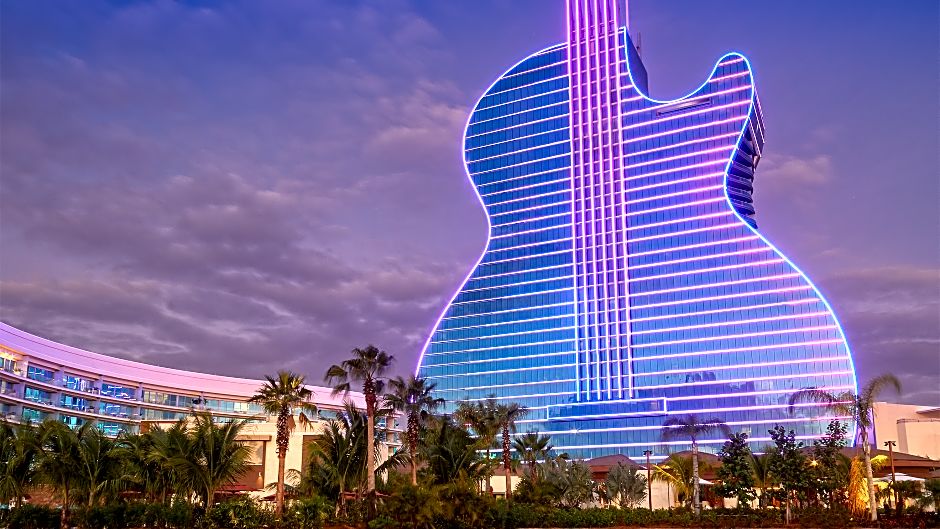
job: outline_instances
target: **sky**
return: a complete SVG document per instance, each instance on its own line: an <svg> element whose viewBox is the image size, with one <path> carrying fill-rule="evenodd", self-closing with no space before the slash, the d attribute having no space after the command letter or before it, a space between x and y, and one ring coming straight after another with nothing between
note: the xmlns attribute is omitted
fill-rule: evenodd
<svg viewBox="0 0 940 529"><path fill-rule="evenodd" d="M467 115L480 94L506 69L532 52L563 40L564 24L562 0L229 1L35 2L16 0L0 3L0 320L44 337L93 351L170 367L252 378L290 368L319 384L328 365L346 358L351 348L374 343L397 357L395 374L410 372L439 313L484 248L486 220L462 168L461 138ZM887 371L902 379L902 402L940 406L940 160L938 154L940 5L935 0L790 2L723 0L632 0L629 23L650 75L651 94L658 98L678 97L698 86L722 53L739 50L751 58L769 137L754 185L759 229L810 276L832 304L845 327L861 382Z"/></svg>

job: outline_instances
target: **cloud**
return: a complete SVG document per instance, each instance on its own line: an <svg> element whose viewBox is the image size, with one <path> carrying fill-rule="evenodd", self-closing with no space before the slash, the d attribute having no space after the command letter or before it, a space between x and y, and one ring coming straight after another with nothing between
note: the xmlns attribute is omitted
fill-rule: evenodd
<svg viewBox="0 0 940 529"><path fill-rule="evenodd" d="M901 399L909 403L940 405L940 388L937 383L940 378L940 269L896 266L849 270L837 276L823 278L821 282L844 327L852 350L861 385L872 377L885 373L893 373L901 379L904 390ZM883 395L885 399L894 399L893 395Z"/></svg>

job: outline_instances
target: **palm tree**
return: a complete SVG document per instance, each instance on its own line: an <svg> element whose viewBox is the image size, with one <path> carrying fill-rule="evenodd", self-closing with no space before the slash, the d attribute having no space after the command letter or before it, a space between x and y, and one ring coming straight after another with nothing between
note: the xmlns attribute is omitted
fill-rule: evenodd
<svg viewBox="0 0 940 529"><path fill-rule="evenodd" d="M412 375L407 379L398 377L390 381L391 392L385 398L388 406L405 416L407 421L407 446L411 467L411 475L412 485L417 485L417 453L419 445L421 431L430 415L439 407L444 404L444 399L433 397L432 393L436 386L432 383L428 383L426 379Z"/></svg>
<svg viewBox="0 0 940 529"><path fill-rule="evenodd" d="M278 473L276 495L276 517L281 518L283 512L286 457L289 446L290 437L295 425L293 420L294 410L298 411L298 421L302 427L311 423L311 418L316 416L317 408L308 401L314 393L304 385L305 380L303 376L287 371L279 371L276 377L266 376L266 382L248 402L259 403L266 413L277 416L277 427L276 442L278 458Z"/></svg>
<svg viewBox="0 0 940 529"><path fill-rule="evenodd" d="M49 419L40 424L38 434L41 448L37 455L36 466L37 476L41 482L47 484L60 499L62 506L60 518L60 525L62 529L69 529L69 512L74 492L80 481L80 477L76 471L81 465L80 457L79 436L70 428L60 421ZM79 430L86 430L94 427L92 423L86 422Z"/></svg>
<svg viewBox="0 0 940 529"><path fill-rule="evenodd" d="M647 478L639 472L637 468L628 466L619 461L616 466L610 468L605 484L604 490L609 502L616 503L618 507L628 506L633 507L647 496Z"/></svg>
<svg viewBox="0 0 940 529"><path fill-rule="evenodd" d="M497 406L496 399L491 397L484 402L469 403L463 402L459 404L453 415L456 420L471 430L476 438L479 449L485 450L486 456L486 478L487 492L491 487L491 475L490 468L492 461L490 454L500 430L496 412Z"/></svg>
<svg viewBox="0 0 940 529"><path fill-rule="evenodd" d="M537 480L537 462L548 458L553 448L549 435L541 435L537 432L529 432L514 439L513 447L518 454L521 460L528 466L532 480Z"/></svg>
<svg viewBox="0 0 940 529"><path fill-rule="evenodd" d="M719 418L701 419L694 415L668 417L663 423L662 436L663 441L682 439L691 440L693 483L693 508L695 515L699 516L701 512L700 496L698 452L698 440L703 436L719 430L726 436L730 435L730 430Z"/></svg>
<svg viewBox="0 0 940 529"><path fill-rule="evenodd" d="M653 465L653 480L662 481L675 488L676 494L676 499L687 504L690 498L693 487L693 483L696 481L693 475L693 466L691 457L684 457L677 454L671 454L664 462L658 465Z"/></svg>
<svg viewBox="0 0 940 529"><path fill-rule="evenodd" d="M770 458L766 455L756 455L751 452L750 459L750 463L755 485L759 491L758 503L761 509L766 508L766 502L765 493L767 488L773 485L773 479L769 464Z"/></svg>
<svg viewBox="0 0 940 529"><path fill-rule="evenodd" d="M883 374L871 380L856 394L849 391L835 394L816 388L808 388L802 389L792 394L789 400L791 414L798 403L820 404L835 414L852 417L856 424L857 432L862 444L868 489L869 507L871 521L877 521L877 506L875 501L874 484L871 462L871 447L868 440L868 432L873 426L873 406L879 394L885 389L889 387L893 388L897 393L901 392L901 382L892 374Z"/></svg>
<svg viewBox="0 0 940 529"><path fill-rule="evenodd" d="M186 450L171 456L169 463L180 472L183 481L189 485L189 489L197 492L202 499L206 510L212 509L216 492L221 488L234 482L246 469L250 448L237 440L247 421L235 420L217 424L209 414L200 413L195 416L192 424L187 431L189 442Z"/></svg>
<svg viewBox="0 0 940 529"><path fill-rule="evenodd" d="M502 458L506 483L506 498L511 497L512 487L511 488L512 435L516 430L516 422L525 416L529 412L527 408L516 403L499 404L496 409L496 418L502 434Z"/></svg>
<svg viewBox="0 0 940 529"><path fill-rule="evenodd" d="M35 472L33 465L38 448L38 441L35 434L36 430L30 425L13 427L3 419L0 423L0 502L8 505L19 506L27 488L32 483Z"/></svg>
<svg viewBox="0 0 940 529"><path fill-rule="evenodd" d="M487 463L480 460L478 449L478 441L473 439L467 431L455 424L451 418L446 416L432 420L422 444L422 456L427 463L431 475L436 485L459 485L478 480L485 476L488 470Z"/></svg>
<svg viewBox="0 0 940 529"><path fill-rule="evenodd" d="M122 460L118 442L108 437L101 431L94 427L83 427L76 432L78 439L78 467L73 470L80 478L80 488L86 497L88 507L93 507L97 505L102 496L117 489L118 484L122 475Z"/></svg>
<svg viewBox="0 0 940 529"><path fill-rule="evenodd" d="M346 394L351 390L351 383L356 382L361 384L365 399L368 424L366 430L369 450L366 450L368 475L367 480L367 492L371 493L375 488L374 426L378 397L384 390L384 381L383 376L395 358L371 344L363 349L358 348L351 350L352 358L346 360L329 368L325 377L326 381L333 386L333 395Z"/></svg>
<svg viewBox="0 0 940 529"><path fill-rule="evenodd" d="M155 474L152 479L155 495L159 495L162 503L166 504L169 498L174 494L183 497L190 497L194 491L191 482L175 462L180 455L185 455L191 452L192 441L186 419L181 419L167 428L156 428L149 431L145 434L149 439L143 442L144 458L141 463L152 467Z"/></svg>

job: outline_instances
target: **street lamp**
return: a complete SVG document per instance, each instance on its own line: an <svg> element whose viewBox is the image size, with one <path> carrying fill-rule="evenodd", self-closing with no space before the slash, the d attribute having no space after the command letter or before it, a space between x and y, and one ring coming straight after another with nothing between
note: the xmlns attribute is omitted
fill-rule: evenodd
<svg viewBox="0 0 940 529"><path fill-rule="evenodd" d="M898 491L896 486L896 482L895 467L893 453L893 447L897 445L895 441L885 441L884 445L888 447L891 470L893 494L892 493L890 497L894 503L893 508L896 508L899 500L898 495Z"/></svg>
<svg viewBox="0 0 940 529"><path fill-rule="evenodd" d="M650 457L652 454L652 450L645 450L643 453L646 457L647 482L648 492L648 504L651 512L653 508L652 506L651 485L651 476Z"/></svg>

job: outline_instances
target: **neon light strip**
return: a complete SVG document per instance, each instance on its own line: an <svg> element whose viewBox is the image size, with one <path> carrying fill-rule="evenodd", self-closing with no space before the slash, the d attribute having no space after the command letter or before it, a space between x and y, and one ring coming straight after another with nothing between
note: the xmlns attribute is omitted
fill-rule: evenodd
<svg viewBox="0 0 940 529"><path fill-rule="evenodd" d="M842 343L837 339L831 339L827 340L817 340L801 342L793 342L785 344L775 344L756 346L733 348L708 350L685 353L675 353L637 357L637 361L650 361L671 358L682 358L704 356L716 354L724 355L730 353L757 351L765 350L810 347L818 345L829 345L835 343Z"/></svg>
<svg viewBox="0 0 940 529"><path fill-rule="evenodd" d="M577 434L599 433L616 431L619 432L661 430L663 426L657 425L650 426L621 427L603 428L581 428L577 429ZM785 418L777 420L737 421L729 421L725 423L728 426L746 426L756 424L774 424L779 423L783 424L807 422L807 418ZM547 435L556 435L571 434L570 429L566 430L549 429L539 433ZM546 423L549 421L536 419L534 420L527 420L517 421L517 423ZM521 432L518 432L514 435L525 435ZM841 419L844 417L831 417L834 419Z"/></svg>
<svg viewBox="0 0 940 529"><path fill-rule="evenodd" d="M632 321L639 322L678 318L728 312L731 312L787 305L798 305L818 302L818 298L808 298L799 300L744 306L700 311L678 314L666 314L658 316L653 316L642 318L632 318Z"/></svg>
<svg viewBox="0 0 940 529"><path fill-rule="evenodd" d="M810 290L811 288L807 285L800 285L802 286L778 288L760 291L736 293L717 296L711 296L664 302L633 306L632 308L636 310L645 309L662 306L678 305L704 301L714 301L724 299L762 295L784 293L803 290ZM790 274L785 277L796 277L794 274ZM754 281L763 280L759 279Z"/></svg>
<svg viewBox="0 0 940 529"><path fill-rule="evenodd" d="M625 179L629 181L667 174L672 174L693 169L718 165L726 165L726 160L723 158L718 160L714 160L688 165L662 170L630 176Z"/></svg>
<svg viewBox="0 0 940 529"><path fill-rule="evenodd" d="M698 129L747 120L747 115L722 120L712 121L707 123L694 125L686 127L665 131L640 137L624 139L624 144L635 143L646 140L693 130Z"/></svg>
<svg viewBox="0 0 940 529"><path fill-rule="evenodd" d="M540 144L530 147L522 149L519 149L490 156L478 159L471 160L467 160L467 164L474 164L483 162L503 157L514 156L523 153L554 146L569 143L569 140L562 140L562 141Z"/></svg>
<svg viewBox="0 0 940 529"><path fill-rule="evenodd" d="M562 158L569 158L571 153L565 153L560 155L555 155L537 159L527 160L522 162L493 169L482 171L471 172L470 174L475 177L504 170L545 161Z"/></svg>
<svg viewBox="0 0 940 529"><path fill-rule="evenodd" d="M515 187L507 190L497 191L481 194L481 196L485 197L489 197L494 195L508 193L512 193L529 189L535 187L547 185L560 182L567 181L570 179L567 175L564 178L560 178L555 180L549 180L542 182L531 184L524 186Z"/></svg>
<svg viewBox="0 0 940 529"><path fill-rule="evenodd" d="M480 336L454 339L452 340L432 340L430 344L437 344L461 342L467 342L477 340L500 338L504 336L520 336L543 333L562 331L574 329L574 326L563 326L561 327L557 327L545 329L540 329L506 333L502 333L497 336Z"/></svg>
<svg viewBox="0 0 940 529"><path fill-rule="evenodd" d="M440 363L426 365L425 367L440 367L445 366L468 365L486 363L496 363L519 359L524 360L538 358L546 358L555 356L572 355L576 355L575 351L562 351L564 352L543 353L532 355L487 359ZM443 353L435 353L439 355Z"/></svg>
<svg viewBox="0 0 940 529"><path fill-rule="evenodd" d="M476 391L495 388L504 388L526 386L533 385L557 383L564 383L575 382L577 379L555 379L551 380L545 380L534 382L510 383L511 384L494 385L474 386L458 388L436 388L435 392L465 392Z"/></svg>
<svg viewBox="0 0 940 529"><path fill-rule="evenodd" d="M720 240L666 248L642 252L637 252L630 254L630 258L656 254L676 252L690 249L742 242L759 239L755 236L748 236L739 238ZM672 261L659 262L651 264L633 266L632 268L640 268L676 262L683 262L680 260ZM733 255L731 254L716 254L703 256L699 257L704 259L726 255ZM737 225L728 225L732 227ZM701 229L695 230L700 231Z"/></svg>
<svg viewBox="0 0 940 529"><path fill-rule="evenodd" d="M517 282L508 284L502 284L462 290L463 293L478 292L502 288L510 288L518 286L529 285L547 282L564 280L569 278L563 276L555 277L545 278L521 282Z"/></svg>
<svg viewBox="0 0 940 529"><path fill-rule="evenodd" d="M712 213L690 217L679 218L666 221L629 226L625 229L629 231L679 223L725 216L733 214L729 211L719 211L721 212ZM657 238L661 235L643 238L632 239L628 242L634 242L651 238ZM674 234L665 234L662 236L669 236Z"/></svg>
<svg viewBox="0 0 940 529"><path fill-rule="evenodd" d="M561 189L563 190L554 191L535 195L531 195L499 202L491 203L487 206L491 207L534 199L557 195L563 195L572 193L570 189ZM509 211L498 213L501 214L512 212L516 212L518 210L511 210ZM563 201L571 202L570 196ZM551 202L552 206L558 202Z"/></svg>
<svg viewBox="0 0 940 529"><path fill-rule="evenodd" d="M738 325L761 322L789 320L798 320L798 319L828 315L828 312L812 312L814 313L797 314L757 318L741 320L734 320L723 322L706 323L686 326L640 331L634 331L634 334L653 334L691 329L709 328Z"/></svg>
<svg viewBox="0 0 940 529"><path fill-rule="evenodd" d="M476 134L466 136L466 139L474 138L511 130L557 119L566 119L566 115L562 114L557 116L552 116L536 120L529 121L498 129L489 130Z"/></svg>
<svg viewBox="0 0 940 529"><path fill-rule="evenodd" d="M724 146L693 152L680 154L668 157L624 166L625 169L629 169L671 161L708 154L725 151L732 151L736 148L733 145L729 146Z"/></svg>
<svg viewBox="0 0 940 529"><path fill-rule="evenodd" d="M573 264L570 263L566 264L556 265L520 270L498 274L474 276L468 280L468 283L474 281L480 281L488 279L521 274L569 267L573 266ZM554 279L560 279L565 276L561 276Z"/></svg>
<svg viewBox="0 0 940 529"><path fill-rule="evenodd" d="M638 282L659 279L692 275L717 271L730 270L751 267L757 267L766 265L777 264L785 261L780 258L767 260L735 264L722 266L684 271L631 278L629 282ZM709 285L702 285L699 287L706 287ZM641 292L639 295L643 295Z"/></svg>
<svg viewBox="0 0 940 529"><path fill-rule="evenodd" d="M670 186L719 177L724 177L724 173L711 173L709 174L701 175L682 179L666 181L654 184L626 189L624 185L624 191L627 193L631 193L662 187Z"/></svg>
<svg viewBox="0 0 940 529"><path fill-rule="evenodd" d="M679 387L702 386L746 382L779 380L800 379L814 377L851 374L851 371L832 371L828 372L816 372L810 373L755 377L708 381L691 382L646 386L635 386L636 391L644 391ZM453 389L447 391L465 391L491 389L506 387L528 386L560 382L561 384L570 380L559 380L557 381L538 381L507 385L481 386L470 389ZM463 401L480 401L488 398L503 399L513 399L536 398L544 396L566 395L568 392L527 395L517 395L488 397L476 399L459 399ZM712 395L700 395L699 398L703 400L712 400ZM696 414L701 412L697 409ZM685 410L684 414L689 413ZM727 408L730 410L735 408Z"/></svg>
<svg viewBox="0 0 940 529"><path fill-rule="evenodd" d="M750 74L749 70L723 76L717 77L712 78L707 81L709 84L718 82L734 78L746 76ZM748 84L749 89L754 87L750 84Z"/></svg>
<svg viewBox="0 0 940 529"><path fill-rule="evenodd" d="M752 88L749 84L716 92L702 94L702 97L710 97L748 90ZM645 108L624 113L623 115L633 115L644 112L653 110L657 110L664 107L668 107L670 105L675 103L669 103L650 106ZM710 107L716 109L721 107Z"/></svg>
<svg viewBox="0 0 940 529"><path fill-rule="evenodd" d="M661 347L667 345L673 345L691 343L699 343L729 339L762 337L763 336L780 335L812 331L829 330L834 329L835 325L823 325L821 326L802 327L795 329L780 329L769 331L764 331L726 335L714 336L705 336L696 338L639 344L634 344L633 348L650 348Z"/></svg>
<svg viewBox="0 0 940 529"><path fill-rule="evenodd" d="M688 373L700 373L704 370L710 371L717 371L733 369L748 369L764 367L792 365L829 361L844 361L845 357L826 357L822 358L814 358L780 361L773 361L744 364L713 366L703 366L652 372L643 372L637 373L637 376L655 376Z"/></svg>
<svg viewBox="0 0 940 529"><path fill-rule="evenodd" d="M657 195L636 199L629 200L624 203L628 204L636 204L669 198L673 197L705 192L723 188L723 185L716 185L712 186L708 186L692 189Z"/></svg>
<svg viewBox="0 0 940 529"><path fill-rule="evenodd" d="M654 268L669 265L693 262L725 257L740 255L746 255L764 252L770 252L771 249L764 247L755 248L730 252L716 254L700 255L693 257L658 262L640 265L635 265L631 268L638 269ZM755 240L752 238L744 238L740 239L734 239L720 242L723 244L727 244L742 240ZM651 278L648 276L636 278L634 280L645 280Z"/></svg>
<svg viewBox="0 0 940 529"><path fill-rule="evenodd" d="M570 89L566 87L546 92L538 93L533 95L511 100L493 105L484 107L477 107L473 112L473 113L496 108L502 106L511 105L523 101L535 98L562 92L566 92ZM467 149L468 151L473 149Z"/></svg>
<svg viewBox="0 0 940 529"><path fill-rule="evenodd" d="M566 319L573 318L574 314L570 314L566 315L559 315L547 316L522 320L512 320L504 322L491 323L471 326L459 327L440 328L435 332L446 332L460 330L477 329L481 328L494 327L504 325L512 325L557 319ZM499 336L501 335L490 335L492 336Z"/></svg>
<svg viewBox="0 0 940 529"><path fill-rule="evenodd" d="M629 212L628 211L627 216L631 216L640 215L680 208L705 204L718 202L724 200L724 198L716 198L714 199L709 199L675 204L654 208L646 209L641 211ZM684 220L689 220L688 218Z"/></svg>
<svg viewBox="0 0 940 529"><path fill-rule="evenodd" d="M568 242L564 239L556 239L553 241L539 241L531 243L513 245L505 248L492 249L488 252L492 255L504 252L513 251L521 249L530 248L545 245ZM495 261L486 261L487 264Z"/></svg>
<svg viewBox="0 0 940 529"><path fill-rule="evenodd" d="M509 92L523 88L553 81L566 78L568 75L563 75L536 81L527 84L521 85L503 90L485 93L481 98L481 100L486 97L488 97L499 94ZM503 79L501 75L496 81L497 83Z"/></svg>
<svg viewBox="0 0 940 529"><path fill-rule="evenodd" d="M661 118L624 126L623 130L629 130L683 118L688 116L697 115L750 104L750 100L749 100L726 104L724 105L712 106L702 109L693 110L689 112L672 114L666 117Z"/></svg>
<svg viewBox="0 0 940 529"><path fill-rule="evenodd" d="M526 310L531 310L564 306L566 307L570 305L569 301L568 302L557 303L544 305L539 305L527 307L482 313L475 313L466 315L454 316L449 316L441 319L453 320L457 319L473 317L496 314L504 314Z"/></svg>
<svg viewBox="0 0 940 529"><path fill-rule="evenodd" d="M778 279L790 278L800 276L796 273L790 273L760 278L751 278L747 279L730 281L683 287L668 289L639 293L633 295L634 297L645 296L689 290L708 288L762 281L768 281ZM646 308L658 305L651 304L647 305L634 306L633 308ZM744 294L749 296L749 293Z"/></svg>
<svg viewBox="0 0 940 529"><path fill-rule="evenodd" d="M536 342L532 342L521 344L514 344L499 346L468 349L462 349L458 351L445 351L426 354L439 356L459 354L465 354L470 352L474 352L492 350L505 350L518 347L530 347L536 345L540 345L560 343L568 343L573 341L572 337L567 339L551 340Z"/></svg>
<svg viewBox="0 0 940 529"><path fill-rule="evenodd" d="M552 129L545 131L540 131L536 133L512 138L496 142L485 143L485 144L475 147L465 147L464 151L467 152L485 148L493 147L494 146L519 141L526 139L550 134L558 132L567 131L569 127L561 127L563 128ZM465 155L465 161L467 161Z"/></svg>
<svg viewBox="0 0 940 529"><path fill-rule="evenodd" d="M551 293L569 291L574 290L570 287L565 288L542 291L527 293L508 295L485 299L461 302L453 302L452 305L462 305L504 299L517 298L543 294L547 294Z"/></svg>
<svg viewBox="0 0 940 529"><path fill-rule="evenodd" d="M625 156L631 158L654 152L663 151L699 143L704 143L710 141L715 141L731 137L735 137L740 134L737 132L732 132L708 137L698 138L686 141L648 149L625 154Z"/></svg>
<svg viewBox="0 0 940 529"><path fill-rule="evenodd" d="M488 371L470 372L454 374L428 376L425 378L442 379L459 377L483 375L502 374L506 373L506 370L492 370ZM569 368L578 365L573 363L567 363L548 366L538 366L518 368L513 368L511 372L524 371L531 371L551 369L562 368Z"/></svg>
<svg viewBox="0 0 940 529"><path fill-rule="evenodd" d="M479 184L480 187L495 185L533 177L553 173L565 173L567 176L568 169L563 167L536 172L510 178ZM474 184L475 188L478 184Z"/></svg>
<svg viewBox="0 0 940 529"><path fill-rule="evenodd" d="M559 225L546 226L546 227L527 230L499 235L493 235L490 239L500 239L522 235L542 232L559 229L572 229L572 226L565 224L557 224Z"/></svg>
<svg viewBox="0 0 940 529"><path fill-rule="evenodd" d="M503 114L496 117L473 122L469 125L473 126L477 125L502 119L506 119L515 116L548 108L559 107L563 106L567 107L568 103L567 101L559 101L546 105L531 108L507 114ZM548 93L555 93L562 90L556 90ZM540 95L546 95L545 93ZM508 103L514 103L514 101Z"/></svg>

